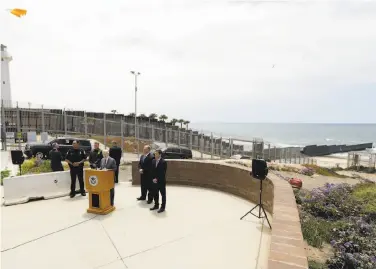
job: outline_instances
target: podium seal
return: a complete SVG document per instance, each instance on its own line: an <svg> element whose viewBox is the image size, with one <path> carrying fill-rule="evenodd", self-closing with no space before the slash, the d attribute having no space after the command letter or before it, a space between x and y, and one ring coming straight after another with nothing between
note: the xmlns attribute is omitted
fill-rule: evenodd
<svg viewBox="0 0 376 269"><path fill-rule="evenodd" d="M96 186L98 184L98 180L97 176L90 176L89 178L89 182L91 186Z"/></svg>

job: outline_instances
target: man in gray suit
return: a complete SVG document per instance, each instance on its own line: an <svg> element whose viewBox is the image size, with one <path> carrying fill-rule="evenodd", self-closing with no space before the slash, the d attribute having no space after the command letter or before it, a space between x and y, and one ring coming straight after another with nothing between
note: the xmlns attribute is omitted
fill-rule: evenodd
<svg viewBox="0 0 376 269"><path fill-rule="evenodd" d="M111 157L109 157L109 151L106 150L102 151L103 155L100 165L100 169L103 170L114 170L114 172L117 168L116 161Z"/></svg>
<svg viewBox="0 0 376 269"><path fill-rule="evenodd" d="M109 157L109 151L107 150L103 150L102 153L103 153L103 157L100 163L100 169L103 170L113 170L114 172L114 182L115 180L115 172L117 168L117 166L116 162L113 158ZM115 192L114 188L110 190L110 193L111 205L114 205L114 198Z"/></svg>

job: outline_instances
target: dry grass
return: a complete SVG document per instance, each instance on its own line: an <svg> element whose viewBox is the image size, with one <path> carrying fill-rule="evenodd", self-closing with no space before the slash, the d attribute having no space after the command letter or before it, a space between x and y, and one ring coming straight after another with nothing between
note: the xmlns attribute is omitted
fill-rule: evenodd
<svg viewBox="0 0 376 269"><path fill-rule="evenodd" d="M347 176L339 174L333 169L322 167L316 165L308 164L304 164L305 167L313 169L315 173L320 175L332 177L345 178L347 178Z"/></svg>
<svg viewBox="0 0 376 269"><path fill-rule="evenodd" d="M144 140L140 140L136 142L134 137L125 137L124 140L124 145L123 150L124 152L133 153L137 153L137 150L141 151L145 145L149 145L153 142L152 141ZM90 138L96 140L99 142L106 145L107 147L111 147L112 145L112 141L116 141L116 142L120 147L121 143L121 137L117 137L107 136L106 139L106 143L104 143L104 137L102 136L93 136ZM138 144L138 150L137 148L137 144Z"/></svg>

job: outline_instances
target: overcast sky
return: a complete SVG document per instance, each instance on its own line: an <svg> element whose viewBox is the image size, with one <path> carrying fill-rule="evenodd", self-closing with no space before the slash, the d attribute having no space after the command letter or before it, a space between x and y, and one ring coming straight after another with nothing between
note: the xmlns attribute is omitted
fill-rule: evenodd
<svg viewBox="0 0 376 269"><path fill-rule="evenodd" d="M128 71L136 70L142 73L139 79L138 112L148 114L153 112L196 122L208 121L235 122L376 122L376 1L263 1L179 0L162 1L152 0L75 0L56 1L46 0L2 0L0 4L0 42L8 46L8 51L14 56L11 65L11 83L13 100L25 103L42 104L46 107L74 108L109 112L113 109L126 114L134 112L134 79ZM16 7L28 9L28 15L20 19L2 10Z"/></svg>

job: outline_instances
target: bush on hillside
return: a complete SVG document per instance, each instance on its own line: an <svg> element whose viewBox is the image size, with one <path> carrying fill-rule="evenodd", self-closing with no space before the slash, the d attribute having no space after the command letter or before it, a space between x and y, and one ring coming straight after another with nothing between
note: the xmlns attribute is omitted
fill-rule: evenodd
<svg viewBox="0 0 376 269"><path fill-rule="evenodd" d="M327 184L323 187L307 191L308 190L295 191L296 200L299 205L303 235L309 245L316 247L321 247L324 242L331 244L335 252L334 256L327 261L327 265L329 269L345 268L349 269L358 268L367 269L376 268L376 213L375 209L376 201L376 184L372 183L360 183L354 186L344 184Z"/></svg>
<svg viewBox="0 0 376 269"><path fill-rule="evenodd" d="M313 169L309 167L306 167L302 169L302 171L301 169L299 173L303 175L312 176L313 176L315 172L314 169Z"/></svg>

